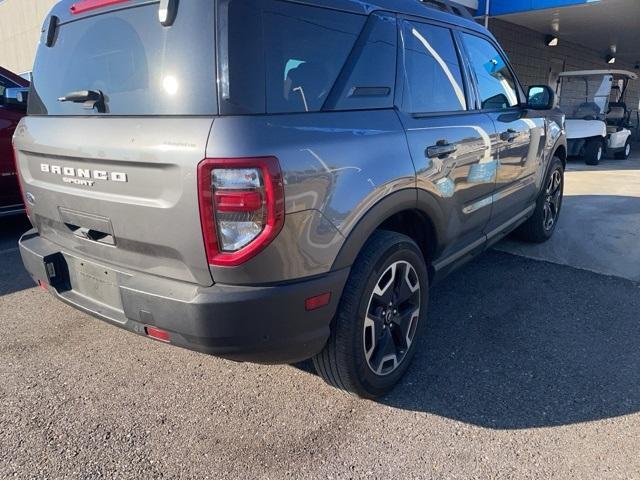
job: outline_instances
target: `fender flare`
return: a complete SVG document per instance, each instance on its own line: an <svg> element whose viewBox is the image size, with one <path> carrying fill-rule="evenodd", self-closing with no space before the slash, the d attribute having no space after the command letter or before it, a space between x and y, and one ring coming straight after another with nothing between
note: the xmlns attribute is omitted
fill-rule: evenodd
<svg viewBox="0 0 640 480"><path fill-rule="evenodd" d="M555 143L551 149L552 153L551 157L556 156L556 154L560 147L563 147L565 151L565 158L561 160L566 164L566 160L568 155L568 142L565 136L561 135L556 141Z"/></svg>
<svg viewBox="0 0 640 480"><path fill-rule="evenodd" d="M431 222L436 239L436 251L440 251L441 231L443 233L444 217L437 201L429 192L420 189L410 188L395 192L382 199L367 211L360 219L352 230L346 235L346 239L341 248L332 266L332 270L336 270L349 267L352 265L365 243L379 226L386 220L394 215L407 210L416 210L426 215Z"/></svg>
<svg viewBox="0 0 640 480"><path fill-rule="evenodd" d="M565 159L561 158L562 163L564 168L566 168L567 162L567 158L569 154L568 142L567 138L563 135L561 135L550 150L552 152L545 166L543 180L544 183L544 180L547 176L552 163L552 160L556 155L560 147L564 148L565 154ZM540 188L544 188L543 186Z"/></svg>
<svg viewBox="0 0 640 480"><path fill-rule="evenodd" d="M558 155L556 155L561 146L565 151L565 158L559 158L562 162L564 168L566 168L569 151L568 142L567 138L563 135L561 135L550 150L552 152L546 163L544 170L544 174L541 180L540 191L535 198L538 199L540 194L544 188L544 183L549 173L552 163L552 159Z"/></svg>

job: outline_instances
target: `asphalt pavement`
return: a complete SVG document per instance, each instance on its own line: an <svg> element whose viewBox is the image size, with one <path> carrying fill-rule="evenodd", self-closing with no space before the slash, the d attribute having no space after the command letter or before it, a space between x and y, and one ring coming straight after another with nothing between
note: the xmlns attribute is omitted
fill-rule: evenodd
<svg viewBox="0 0 640 480"><path fill-rule="evenodd" d="M263 366L235 363L172 347L124 332L53 300L45 291L34 287L21 266L15 242L25 222L2 220L0 239L0 479L27 479L266 478L557 479L640 479L640 321L640 285L631 281L490 250L432 290L428 328L410 372L393 393L377 402L355 399L325 386L308 363L294 366Z"/></svg>

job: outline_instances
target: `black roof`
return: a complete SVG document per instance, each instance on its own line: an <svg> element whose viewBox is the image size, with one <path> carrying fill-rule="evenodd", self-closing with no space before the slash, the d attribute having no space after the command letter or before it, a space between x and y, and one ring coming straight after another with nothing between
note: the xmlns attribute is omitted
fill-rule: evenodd
<svg viewBox="0 0 640 480"><path fill-rule="evenodd" d="M306 4L348 12L366 15L374 11L384 11L421 17L464 27L484 34L491 35L485 28L476 22L426 5L420 0L286 0L298 3ZM52 8L52 13L58 16L62 23L73 19L95 14L94 12L78 15L71 15L68 8L79 0L61 0ZM127 5L138 3L145 3L150 0L129 0L129 2L105 7L101 11L117 9ZM205 3L211 0L197 0Z"/></svg>

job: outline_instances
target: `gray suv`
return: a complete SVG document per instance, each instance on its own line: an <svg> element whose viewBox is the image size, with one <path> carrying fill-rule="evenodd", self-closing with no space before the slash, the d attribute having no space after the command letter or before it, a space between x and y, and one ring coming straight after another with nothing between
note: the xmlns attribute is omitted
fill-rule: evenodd
<svg viewBox="0 0 640 480"><path fill-rule="evenodd" d="M32 229L20 239L21 258L34 280L61 301L119 327L167 343L239 361L287 363L313 358L318 373L330 384L365 398L387 393L407 370L427 321L428 287L515 229L522 239L542 243L553 234L561 208L566 148L562 116L553 112L553 92L546 86L531 87L526 95L494 36L445 2L443 8L415 0L188 0L64 0L57 3L44 23L29 98L28 114L18 126L13 140Z"/></svg>

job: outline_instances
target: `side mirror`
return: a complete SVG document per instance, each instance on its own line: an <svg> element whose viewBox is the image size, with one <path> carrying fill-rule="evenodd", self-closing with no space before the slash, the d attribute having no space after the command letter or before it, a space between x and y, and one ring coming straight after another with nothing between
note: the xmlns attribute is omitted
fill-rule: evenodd
<svg viewBox="0 0 640 480"><path fill-rule="evenodd" d="M527 107L534 110L550 110L554 108L555 104L555 93L551 87L544 85L529 86L527 98Z"/></svg>
<svg viewBox="0 0 640 480"><path fill-rule="evenodd" d="M27 105L29 89L27 88L6 88L4 94L4 105L10 108L12 107L18 109L26 109Z"/></svg>

